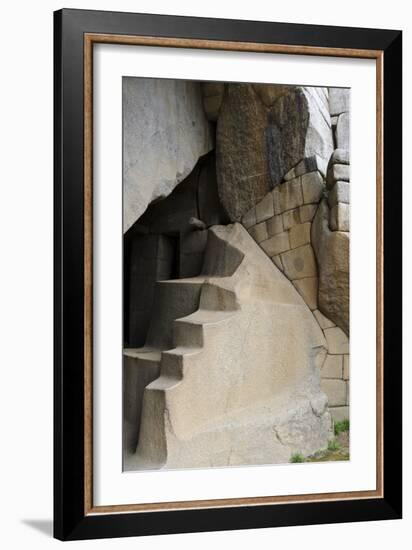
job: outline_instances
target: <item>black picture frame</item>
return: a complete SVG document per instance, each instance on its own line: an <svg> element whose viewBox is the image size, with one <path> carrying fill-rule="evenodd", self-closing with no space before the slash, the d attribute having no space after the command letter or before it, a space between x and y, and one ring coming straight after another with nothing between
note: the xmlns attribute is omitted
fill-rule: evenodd
<svg viewBox="0 0 412 550"><path fill-rule="evenodd" d="M402 508L402 245L402 31L215 19L64 9L54 13L54 248L54 536L61 540L68 540L209 531L391 519L401 518ZM347 499L323 502L301 502L243 506L95 514L84 512L85 475L84 311L84 35L90 33L195 39L327 48L341 48L382 51L383 60L383 187L384 191L383 234L384 259L383 274L384 341L383 364L383 494L381 498Z"/></svg>

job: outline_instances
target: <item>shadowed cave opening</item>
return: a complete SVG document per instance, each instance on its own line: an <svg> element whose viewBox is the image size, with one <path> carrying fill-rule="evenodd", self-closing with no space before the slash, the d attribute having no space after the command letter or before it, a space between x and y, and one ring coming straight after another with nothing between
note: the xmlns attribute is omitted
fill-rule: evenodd
<svg viewBox="0 0 412 550"><path fill-rule="evenodd" d="M124 348L135 348L143 346L146 342L153 306L155 285L157 281L195 277L199 275L202 267L207 239L207 228L213 225L229 223L229 219L219 199L216 178L215 153L212 151L199 159L191 173L165 198L152 202L144 213L124 235Z"/></svg>

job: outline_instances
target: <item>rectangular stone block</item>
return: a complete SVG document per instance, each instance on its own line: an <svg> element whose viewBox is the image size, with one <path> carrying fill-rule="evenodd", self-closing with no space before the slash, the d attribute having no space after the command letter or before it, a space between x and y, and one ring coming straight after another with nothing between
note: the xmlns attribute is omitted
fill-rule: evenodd
<svg viewBox="0 0 412 550"><path fill-rule="evenodd" d="M303 198L300 178L296 178L285 182L280 185L280 208L282 212L294 209L298 207L303 204Z"/></svg>
<svg viewBox="0 0 412 550"><path fill-rule="evenodd" d="M331 407L346 406L346 382L342 380L334 379L321 379L321 388L328 397L329 406Z"/></svg>
<svg viewBox="0 0 412 550"><path fill-rule="evenodd" d="M331 115L338 115L349 110L350 92L350 88L329 88L329 107Z"/></svg>
<svg viewBox="0 0 412 550"><path fill-rule="evenodd" d="M333 178L335 182L340 181L350 181L350 169L349 165L339 164L335 164L333 167Z"/></svg>
<svg viewBox="0 0 412 550"><path fill-rule="evenodd" d="M303 223L307 222L311 222L315 216L318 205L316 204L307 204L309 205L304 205L299 208L300 221Z"/></svg>
<svg viewBox="0 0 412 550"><path fill-rule="evenodd" d="M295 287L306 303L311 310L315 310L317 307L318 283L318 278L316 277L303 278L305 279L294 280L293 283Z"/></svg>
<svg viewBox="0 0 412 550"><path fill-rule="evenodd" d="M343 363L341 355L331 355L327 354L326 358L322 367L321 374L321 378L334 379L342 379L342 374L343 368L342 363Z"/></svg>
<svg viewBox="0 0 412 550"><path fill-rule="evenodd" d="M301 180L302 189L303 195L303 199L305 204L318 204L322 196L325 187L322 175L317 171L302 175Z"/></svg>
<svg viewBox="0 0 412 550"><path fill-rule="evenodd" d="M242 221L243 226L247 229L251 227L256 224L256 211L254 206L252 209L251 209L243 216Z"/></svg>
<svg viewBox="0 0 412 550"><path fill-rule="evenodd" d="M271 257L278 255L283 252L290 249L289 241L289 237L288 232L283 232L272 237L260 243L260 245L267 255Z"/></svg>
<svg viewBox="0 0 412 550"><path fill-rule="evenodd" d="M268 193L256 206L256 220L258 223L270 218L274 215L274 210L273 197L271 193Z"/></svg>
<svg viewBox="0 0 412 550"><path fill-rule="evenodd" d="M280 189L280 185L278 185L273 189L272 194L274 213L275 215L279 215L282 214L281 208L280 205L280 196L281 194Z"/></svg>
<svg viewBox="0 0 412 550"><path fill-rule="evenodd" d="M283 266L281 261L281 257L280 255L276 255L271 258L273 263L282 271L283 271Z"/></svg>
<svg viewBox="0 0 412 550"><path fill-rule="evenodd" d="M335 149L332 155L332 160L330 161L334 164L350 164L350 154L348 149L338 148L339 149Z"/></svg>
<svg viewBox="0 0 412 550"><path fill-rule="evenodd" d="M343 364L343 377L345 380L349 380L350 376L349 375L349 355L344 355Z"/></svg>
<svg viewBox="0 0 412 550"><path fill-rule="evenodd" d="M338 148L343 149L349 150L349 129L350 131L349 125L350 119L349 114L347 111L346 113L342 113L339 117L336 129L336 142Z"/></svg>
<svg viewBox="0 0 412 550"><path fill-rule="evenodd" d="M284 253L281 256L286 275L292 280L305 278L308 277L317 277L317 266L313 251L312 246L308 244Z"/></svg>
<svg viewBox="0 0 412 550"><path fill-rule="evenodd" d="M260 243L268 238L267 227L266 229L266 224L265 222L261 222L254 226L249 229L249 232L256 242Z"/></svg>
<svg viewBox="0 0 412 550"><path fill-rule="evenodd" d="M298 224L291 227L289 231L290 243L291 249L296 248L303 245L311 242L310 237L311 239L311 223L307 222L309 223Z"/></svg>
<svg viewBox="0 0 412 550"><path fill-rule="evenodd" d="M349 420L349 407L347 406L340 406L338 407L331 407L329 410L331 414L332 418L334 422L339 422L345 420Z"/></svg>
<svg viewBox="0 0 412 550"><path fill-rule="evenodd" d="M300 218L299 209L295 209L283 213L282 218L284 231L289 229L295 225L300 223Z"/></svg>
<svg viewBox="0 0 412 550"><path fill-rule="evenodd" d="M347 336L340 327L334 327L332 328L328 328L324 330L325 337L327 342L329 354L349 354L349 340Z"/></svg>
<svg viewBox="0 0 412 550"><path fill-rule="evenodd" d="M269 237L279 233L283 232L283 225L282 216L280 215L276 215L266 221L267 232Z"/></svg>
<svg viewBox="0 0 412 550"><path fill-rule="evenodd" d="M334 186L337 181L343 181L350 182L350 166L343 164L334 164L329 167L327 177L327 188L330 189Z"/></svg>
<svg viewBox="0 0 412 550"><path fill-rule="evenodd" d="M350 403L350 386L349 381L346 381L346 405L349 405Z"/></svg>
<svg viewBox="0 0 412 550"><path fill-rule="evenodd" d="M309 172L318 171L324 176L326 175L327 164L329 159L324 159L317 155L312 155L314 156L307 157L302 160L298 164L295 168L295 173L296 177L297 177Z"/></svg>
<svg viewBox="0 0 412 550"><path fill-rule="evenodd" d="M334 327L336 326L334 323L325 316L318 310L315 310L313 313L320 327L323 329Z"/></svg>
<svg viewBox="0 0 412 550"><path fill-rule="evenodd" d="M329 192L328 197L328 202L330 209L334 206L339 203L343 203L348 204L350 203L349 191L350 191L349 183L344 181L339 181L335 183L335 184Z"/></svg>
<svg viewBox="0 0 412 550"><path fill-rule="evenodd" d="M343 203L337 203L330 211L330 223L329 223L331 231L340 231L349 232L349 225L350 205Z"/></svg>
<svg viewBox="0 0 412 550"><path fill-rule="evenodd" d="M295 178L296 177L295 172L295 168L293 168L287 172L284 176L284 180L287 181L288 181Z"/></svg>

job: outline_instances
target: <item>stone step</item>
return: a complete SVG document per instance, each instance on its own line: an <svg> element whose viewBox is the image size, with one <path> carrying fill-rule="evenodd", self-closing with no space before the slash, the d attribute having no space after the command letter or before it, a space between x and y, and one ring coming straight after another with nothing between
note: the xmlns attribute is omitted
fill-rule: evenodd
<svg viewBox="0 0 412 550"><path fill-rule="evenodd" d="M134 363L136 367L150 366L154 366L155 363L160 364L161 358L161 350L156 349L147 347L143 347L141 348L125 348L123 352L124 357L137 360Z"/></svg>
<svg viewBox="0 0 412 550"><path fill-rule="evenodd" d="M204 278L198 278L160 281L156 283L151 319L146 340L146 346L163 350L173 348L173 324L174 320L185 316L193 312L198 308L201 288L204 282Z"/></svg>
<svg viewBox="0 0 412 550"><path fill-rule="evenodd" d="M168 387L173 378L173 384L181 381L184 374L184 369L188 364L188 363L202 353L202 347L197 347L179 346L175 348L162 353L161 372L161 376L151 384L148 389L167 389ZM170 379L167 383L165 388L163 386L163 377Z"/></svg>
<svg viewBox="0 0 412 550"><path fill-rule="evenodd" d="M232 311L225 311L200 309L195 312L183 318L175 320L174 325L174 342L176 346L196 346L201 347L205 345L205 331L209 327L213 327L222 323L233 316L234 312Z"/></svg>
<svg viewBox="0 0 412 550"><path fill-rule="evenodd" d="M142 407L143 397L146 386L159 377L160 373L161 351L153 348L129 348L124 350L123 372L124 378L123 397L124 421L123 434L126 448L128 452L134 452L138 441Z"/></svg>

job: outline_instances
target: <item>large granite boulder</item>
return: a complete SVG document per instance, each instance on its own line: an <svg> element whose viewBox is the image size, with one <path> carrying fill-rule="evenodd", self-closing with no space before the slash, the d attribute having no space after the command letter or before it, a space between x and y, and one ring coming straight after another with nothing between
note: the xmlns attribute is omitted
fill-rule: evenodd
<svg viewBox="0 0 412 550"><path fill-rule="evenodd" d="M226 90L220 110L217 123L216 144L216 161L219 196L222 203L232 221L239 221L243 215L266 195L270 188L269 168L267 154L265 134L267 125L267 109L251 85L247 84L227 84Z"/></svg>
<svg viewBox="0 0 412 550"><path fill-rule="evenodd" d="M156 347L163 351L157 355L160 362L159 376L145 388L141 402L141 413L136 414L135 430L140 429L136 451L125 449L125 470L196 468L285 463L297 452L306 456L326 447L333 434L327 398L320 385L320 369L326 357L326 341L319 325L301 297L285 276L277 269L240 224L210 227L202 272L200 277L158 282L159 298L153 310L157 334L173 338L172 342L147 341L146 353ZM190 313L183 317L182 307L189 308Z"/></svg>
<svg viewBox="0 0 412 550"><path fill-rule="evenodd" d="M328 108L327 91L323 88L290 87L289 91L281 95L274 103L269 111L268 123L266 132L271 183L273 186L281 182L286 174L303 159L317 155L326 166L334 147L330 116Z"/></svg>
<svg viewBox="0 0 412 550"><path fill-rule="evenodd" d="M312 224L311 233L312 246L315 252L318 265L319 286L318 291L318 306L321 312L338 325L345 333L349 336L349 233L342 231L331 231L329 227L329 209L326 198L320 204Z"/></svg>
<svg viewBox="0 0 412 550"><path fill-rule="evenodd" d="M123 167L124 189L124 231L128 230L143 213L152 201L168 196L171 192L192 170L200 157L212 150L214 146L210 125L205 115L199 83L180 80L148 79L131 77L123 79L123 102L124 154Z"/></svg>

